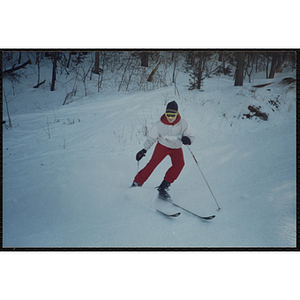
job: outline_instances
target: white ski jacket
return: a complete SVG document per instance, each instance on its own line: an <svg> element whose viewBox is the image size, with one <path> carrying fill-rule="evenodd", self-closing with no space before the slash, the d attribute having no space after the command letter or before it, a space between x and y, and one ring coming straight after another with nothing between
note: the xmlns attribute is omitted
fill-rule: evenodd
<svg viewBox="0 0 300 300"><path fill-rule="evenodd" d="M191 143L193 143L195 136L194 132L187 122L181 117L179 113L176 120L174 123L169 123L164 114L160 120L155 123L155 124L149 132L144 147L147 150L149 150L153 144L157 141L164 146L172 149L176 149L181 148L182 144L181 138L184 136L190 137Z"/></svg>

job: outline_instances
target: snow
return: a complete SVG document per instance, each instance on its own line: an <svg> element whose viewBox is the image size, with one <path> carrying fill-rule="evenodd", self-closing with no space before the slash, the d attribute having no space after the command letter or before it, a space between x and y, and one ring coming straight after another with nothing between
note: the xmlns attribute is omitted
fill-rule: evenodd
<svg viewBox="0 0 300 300"><path fill-rule="evenodd" d="M68 80L61 75L58 79L57 90L50 93L51 66L43 65L42 73L49 83L37 89L32 89L32 78L36 75L32 64L24 71L27 76L12 94L10 83L4 80L3 85L8 99L13 128L3 128L3 246L11 248L61 247L140 248L193 248L268 247L291 248L296 247L296 90L287 88L279 82L285 77L295 77L295 73L286 68L282 74L277 74L272 84L263 88L252 88L253 85L267 82L262 73L257 73L251 83L244 82L244 87L234 87L232 77L221 76L204 79L203 92L187 90L188 76L182 72L178 74L177 83L180 95L174 93L174 86L145 91L117 92L107 85L99 94L91 83L88 96L84 96L83 85L70 104L62 106L63 101L73 84L68 85L68 92L58 83ZM191 148L221 208L218 212L217 206L196 164L187 148L183 146L186 164L180 176L171 186L170 193L175 202L200 215L217 215L212 221L203 221L185 212L175 219L166 218L155 211L157 191L153 188L159 184L171 162L167 158L157 168L142 188L129 189L137 170L136 153L143 148L145 134L164 112L166 103L176 99L181 114L196 132L196 139ZM268 121L243 118L249 105L261 106L261 110L269 115ZM153 154L153 146L140 162L139 169L143 168ZM279 107L275 108L267 100L280 101ZM3 118L7 121L6 106L3 102Z"/></svg>

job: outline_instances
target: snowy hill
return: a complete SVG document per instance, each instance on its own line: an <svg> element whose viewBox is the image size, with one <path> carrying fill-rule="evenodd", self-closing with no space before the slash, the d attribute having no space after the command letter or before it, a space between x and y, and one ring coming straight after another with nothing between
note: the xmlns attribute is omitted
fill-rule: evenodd
<svg viewBox="0 0 300 300"><path fill-rule="evenodd" d="M282 78L295 77L295 72L286 69L272 80L265 80L262 74L256 73L251 83L244 83L244 87L234 87L232 77L222 75L204 79L203 92L187 90L188 75L184 73L178 73L177 85L180 93L175 94L173 85L148 91L118 92L108 88L99 93L93 92L84 97L80 90L68 105L62 105L67 92L58 84L56 92L50 92L48 85L34 90L29 83L30 76L36 76L29 66L25 71L27 77L18 88L14 96L9 98L9 106L13 127L3 129L3 247L296 247L296 90L293 84L283 85ZM166 218L154 210L157 192L154 188L160 183L170 163L169 158L163 161L142 188L128 189L138 169L135 154L142 149L148 131L164 112L166 103L176 99L181 114L189 123L196 133L196 139L191 148L222 209L216 212L216 204L187 148L183 146L186 164L180 176L171 186L170 193L175 202L201 215L216 214L214 220L205 222L185 212L175 219ZM255 106L268 115L267 122L258 117L248 118L249 106ZM153 151L154 146L140 162L140 170L149 160ZM47 81L51 77L51 68L45 65L42 70ZM4 90L8 94L11 88L8 82L4 81ZM264 83L272 84L259 88L252 87ZM4 119L7 121L6 107L3 103Z"/></svg>

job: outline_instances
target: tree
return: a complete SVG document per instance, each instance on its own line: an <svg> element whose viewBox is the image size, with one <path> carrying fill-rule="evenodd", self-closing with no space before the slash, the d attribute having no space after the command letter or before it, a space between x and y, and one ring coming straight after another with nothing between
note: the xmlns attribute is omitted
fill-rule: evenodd
<svg viewBox="0 0 300 300"><path fill-rule="evenodd" d="M172 55L172 61L174 65L172 79L172 83L176 85L176 72L177 68L178 56L177 54L173 52Z"/></svg>
<svg viewBox="0 0 300 300"><path fill-rule="evenodd" d="M269 61L269 57L270 56L266 55L266 79L268 79L269 75L268 75Z"/></svg>
<svg viewBox="0 0 300 300"><path fill-rule="evenodd" d="M38 70L38 75L36 88L37 87L40 85L40 63L41 59L40 56L40 52L36 52L36 62Z"/></svg>
<svg viewBox="0 0 300 300"><path fill-rule="evenodd" d="M243 86L243 81L244 65L244 61L245 53L243 52L237 52L236 55L236 64L235 81L234 86Z"/></svg>
<svg viewBox="0 0 300 300"><path fill-rule="evenodd" d="M51 91L54 91L55 89L56 74L57 60L57 52L53 52L52 55L53 68L52 69L52 76Z"/></svg>
<svg viewBox="0 0 300 300"><path fill-rule="evenodd" d="M98 93L100 90L102 85L103 79L103 75L105 67L106 56L106 52L102 52L102 64L101 71L99 68L99 71L98 84L97 83L98 87Z"/></svg>
<svg viewBox="0 0 300 300"><path fill-rule="evenodd" d="M148 52L142 52L141 55L141 66L146 67L148 67L148 61L149 57Z"/></svg>
<svg viewBox="0 0 300 300"><path fill-rule="evenodd" d="M270 79L274 78L277 67L277 63L278 63L279 56L278 52L274 52L273 54L272 52L271 58L272 56L271 62L271 66L269 76Z"/></svg>
<svg viewBox="0 0 300 300"><path fill-rule="evenodd" d="M219 52L218 55L219 53L218 60L220 62L222 62L222 71L225 76L227 72L226 73L225 62L225 52Z"/></svg>
<svg viewBox="0 0 300 300"><path fill-rule="evenodd" d="M29 64L31 64L31 60L29 58L28 61L27 61L21 65L20 65L16 67L15 64L14 64L12 68L4 71L3 70L3 74L9 74L13 73L18 70L24 68Z"/></svg>
<svg viewBox="0 0 300 300"><path fill-rule="evenodd" d="M121 87L125 78L125 76L126 72L129 67L131 62L131 58L130 53L129 53L126 66L125 66L123 74L121 78L121 79L118 90L119 92L121 89Z"/></svg>
<svg viewBox="0 0 300 300"><path fill-rule="evenodd" d="M67 68L69 68L70 63L72 54L74 53L70 52L69 51L69 56L68 61L66 67Z"/></svg>
<svg viewBox="0 0 300 300"><path fill-rule="evenodd" d="M83 83L85 92L85 96L89 95L88 94L87 80L88 76L88 75L94 63L93 60L89 66L88 64L86 69L85 66L81 64L76 68L77 72L77 77L81 78L81 79Z"/></svg>
<svg viewBox="0 0 300 300"><path fill-rule="evenodd" d="M95 62L94 67L92 71L93 73L98 74L100 73L99 62L99 52L96 51L95 54Z"/></svg>
<svg viewBox="0 0 300 300"><path fill-rule="evenodd" d="M207 62L211 57L213 53L208 51L200 51L198 52L193 52L191 56L190 57L190 61L191 65L189 68L191 73L190 76L191 77L189 81L190 85L189 90L197 89L200 90L202 85L203 80L208 76L208 72L204 72L207 71Z"/></svg>
<svg viewBox="0 0 300 300"><path fill-rule="evenodd" d="M148 82L152 82L153 80L153 78L160 64L160 60L154 69L153 69L147 80Z"/></svg>
<svg viewBox="0 0 300 300"><path fill-rule="evenodd" d="M7 126L12 127L12 122L10 116L9 110L8 103L6 95L4 88L3 87L3 91L4 99L6 104L7 114L9 122L9 125Z"/></svg>
<svg viewBox="0 0 300 300"><path fill-rule="evenodd" d="M295 59L294 52L287 52L280 51L271 53L271 66L269 76L269 78L274 78L276 73L281 73L284 65L288 60L292 58L292 61ZM294 56L294 59L293 58Z"/></svg>
<svg viewBox="0 0 300 300"><path fill-rule="evenodd" d="M251 75L254 68L254 64L256 57L255 53L253 52L250 52L246 53L246 61L245 72L248 76L249 80L249 83L251 83Z"/></svg>

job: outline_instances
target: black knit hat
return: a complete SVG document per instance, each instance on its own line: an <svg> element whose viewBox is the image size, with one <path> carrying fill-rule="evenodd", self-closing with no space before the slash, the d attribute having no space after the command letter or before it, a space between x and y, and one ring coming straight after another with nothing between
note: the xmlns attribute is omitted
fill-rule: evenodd
<svg viewBox="0 0 300 300"><path fill-rule="evenodd" d="M178 112L178 106L176 102L174 101L170 102L167 104L166 112Z"/></svg>

